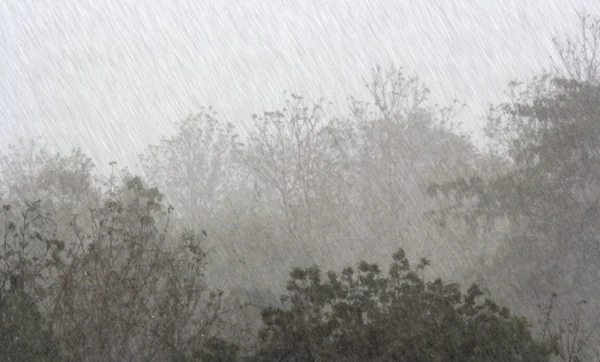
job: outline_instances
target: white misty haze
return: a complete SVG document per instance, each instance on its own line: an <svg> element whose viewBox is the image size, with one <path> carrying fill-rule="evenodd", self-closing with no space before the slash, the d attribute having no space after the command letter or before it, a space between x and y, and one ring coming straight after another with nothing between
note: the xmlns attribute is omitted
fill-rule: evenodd
<svg viewBox="0 0 600 362"><path fill-rule="evenodd" d="M324 97L344 108L347 95L364 95L361 77L368 77L370 67L378 63L385 67L394 63L415 72L432 89L432 98L444 104L456 97L469 105L460 118L469 130L479 131L481 117L490 102L500 101L507 82L512 78L525 79L549 64L548 55L553 52L551 37L574 34L578 25L576 12L583 10L596 17L600 12L596 1L385 1L270 1L34 0L4 0L0 5L0 141L3 147L21 137L41 136L49 145L65 151L80 145L105 171L109 161L116 160L123 166L136 167L137 155L148 144L173 131L172 123L198 111L201 106L213 105L222 118L243 127L252 114L275 108L282 100L282 90L304 94L309 100Z"/></svg>
<svg viewBox="0 0 600 362"><path fill-rule="evenodd" d="M166 356L198 358L197 351L223 347L213 336L223 337L268 357L313 343L326 361L348 353L396 360L406 351L424 349L422 359L403 354L405 360L462 359L461 355L493 356L484 344L516 356L513 343L539 354L529 342L529 329L516 320L494 321L471 304L478 291L473 286L458 308L458 290L479 282L497 302L532 322L532 334L543 328L545 339L581 342L585 332L567 338L558 316L571 314L591 329L596 305L584 311L580 300L599 301L600 213L598 134L599 75L600 3L596 0L457 1L428 0L0 0L0 205L0 308L12 291L38 299L0 315L0 337L23 323L21 310L32 310L36 340L53 342L65 357L75 352L101 360L167 360ZM536 78L558 63L557 38L569 77ZM489 107L507 101L511 80L530 86L486 119ZM14 334L15 338L0 338L0 361L10 346L30 343ZM589 39L592 46L566 50L565 41ZM474 136L469 138L443 127L449 119ZM538 304L548 302L555 311L540 319ZM484 144L485 124L491 153L483 154L476 149ZM451 110L455 100L467 106L453 119ZM289 314L265 306L298 306ZM505 318L506 312L486 302L486 309ZM600 345L599 328L585 348ZM597 19L583 29L579 15ZM287 287L290 304L277 298ZM320 274L311 265L341 274ZM259 331L270 339L256 345Z"/></svg>

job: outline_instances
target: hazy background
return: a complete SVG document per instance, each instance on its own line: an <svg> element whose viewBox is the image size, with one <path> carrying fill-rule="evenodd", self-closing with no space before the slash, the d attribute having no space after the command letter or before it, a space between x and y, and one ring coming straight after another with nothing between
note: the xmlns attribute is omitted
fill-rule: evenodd
<svg viewBox="0 0 600 362"><path fill-rule="evenodd" d="M468 103L460 118L467 130L479 132L482 117L490 102L500 102L508 81L514 78L526 79L550 64L549 55L555 53L551 38L577 33L577 11L584 11L593 16L600 15L600 5L594 0L490 1L222 1L82 0L2 0L0 5L0 144L3 149L19 137L39 136L52 147L64 152L81 145L103 171L112 160L135 169L138 155L146 145L173 131L172 123L209 105L214 106L222 119L243 127L251 114L274 108L283 100L282 92L286 90L302 94L309 99L325 98L344 108L346 96L364 94L361 77L367 77L372 66L400 65L417 74L432 89L432 98L444 105L455 98Z"/></svg>
<svg viewBox="0 0 600 362"><path fill-rule="evenodd" d="M599 242L600 199L596 157L587 163L571 156L569 140L587 161L588 147L597 147L597 117L595 85L574 104L563 104L558 95L550 95L551 104L534 104L535 110L558 117L550 127L556 139L522 131L540 119L528 119L523 109L516 119L504 108L492 141L501 142L517 129L506 154L500 146L491 154L477 153L470 140L483 147L483 127L489 104L502 102L510 80L527 82L549 68L556 53L553 37L563 40L581 35L579 13L600 19L598 1L373 1L282 1L0 0L0 199L3 213L20 221L18 211L32 201L56 223L45 228L57 249L82 244L75 226L94 233L87 242L96 247L105 239L93 229L110 219L107 259L113 263L113 216L127 210L118 224L123 235L144 236L137 228L153 206L154 227L168 223L156 201L155 186L168 198L163 206L175 209L170 239L151 231L156 242L188 251L184 231L193 230L203 251L196 259L181 254L166 261L162 270L154 264L138 273L191 276L209 286L226 290L225 306L253 305L253 310L228 313L231 324L223 333L243 341L243 322L254 339L260 327L261 306L275 305L292 267L316 264L336 271L361 259L388 265L390 255L402 246L411 261L423 256L433 262L424 277L486 285L498 302L537 322L538 304L557 292L556 306L578 313L580 300L600 300ZM378 96L365 87L363 79L373 80L380 92L387 84L370 69L378 64L385 70L402 65L432 90L425 105L407 105L403 101L368 112L367 105L352 115L345 100L350 96L377 104ZM78 302L82 307L93 293L120 296L127 288L108 279L89 288L88 262L80 263ZM455 120L474 138L462 137L439 125L443 120L430 104L450 105L455 98L467 106ZM76 334L110 338L121 348L142 334L114 334L104 319L87 323ZM123 174L120 182L112 178L111 160L143 177L149 188ZM24 137L68 157L54 157L28 144L3 152ZM332 102L331 112L313 107L314 114L299 116L322 97ZM409 103L417 84L402 80L394 86L409 89L401 96ZM95 178L85 155L91 156L102 176L111 176L109 183ZM63 314L84 321L97 309L81 308L77 315ZM588 314L577 314L577 320L591 321L598 316L595 304ZM571 112L580 124L561 124L563 112ZM182 261L193 260L194 269L171 269ZM252 114L284 109L283 114L252 118ZM235 131L253 138L229 143ZM522 156L545 159L532 168ZM177 311L164 325L188 318ZM305 101L291 100L284 90L305 96ZM489 222L478 225L452 214L480 219ZM123 236L119 246L128 248L135 237ZM202 109L210 105L217 111L216 119ZM98 222L95 212L98 208L109 215ZM5 237L15 224L3 221ZM39 301L55 298L41 289ZM145 288L147 298L164 291ZM202 314L190 307L190 316ZM142 251L151 244L137 243ZM84 153L69 153L78 146ZM104 348L92 341L89 348ZM236 127L221 128L228 121ZM72 265L85 259L71 258Z"/></svg>

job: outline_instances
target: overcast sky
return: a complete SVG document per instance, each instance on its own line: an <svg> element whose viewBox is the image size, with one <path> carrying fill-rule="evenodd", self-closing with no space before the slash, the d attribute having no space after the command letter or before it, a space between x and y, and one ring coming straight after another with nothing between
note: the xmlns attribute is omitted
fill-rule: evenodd
<svg viewBox="0 0 600 362"><path fill-rule="evenodd" d="M102 166L113 160L132 167L145 146L173 130L172 123L198 111L201 106L214 106L224 120L244 126L252 114L275 108L282 100L283 90L299 93L311 99L322 97L344 106L347 95L364 96L361 78L376 64L405 66L429 85L437 102L443 103L455 98L465 101L469 107L461 117L469 129L477 130L490 102L500 101L507 82L514 78L525 79L549 65L549 55L553 54L552 36L577 35L577 10L600 16L600 4L596 1L573 0L389 1L305 1L243 0L238 1L156 0L1 0L0 5L0 145L14 143L18 137L41 137L50 145L64 151L80 146Z"/></svg>

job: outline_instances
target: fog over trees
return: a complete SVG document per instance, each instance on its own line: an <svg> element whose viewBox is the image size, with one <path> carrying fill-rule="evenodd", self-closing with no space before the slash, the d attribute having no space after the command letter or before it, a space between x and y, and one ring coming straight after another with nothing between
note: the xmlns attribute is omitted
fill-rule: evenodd
<svg viewBox="0 0 600 362"><path fill-rule="evenodd" d="M477 146L469 134L460 131L462 102L439 106L431 102L429 86L403 66L374 66L363 82L369 98L348 97L346 111L341 115L327 99L310 99L285 91L280 106L251 114L249 132L243 134L209 105L177 123L174 132L149 145L140 156L141 173L135 173L113 161L103 174L81 148L67 154L53 153L39 140L21 139L0 156L0 361L595 361L600 360L600 277L600 181L600 19L581 16L581 32L555 41L559 56L552 68L532 78L506 84L506 97L490 107L486 127L486 148Z"/></svg>

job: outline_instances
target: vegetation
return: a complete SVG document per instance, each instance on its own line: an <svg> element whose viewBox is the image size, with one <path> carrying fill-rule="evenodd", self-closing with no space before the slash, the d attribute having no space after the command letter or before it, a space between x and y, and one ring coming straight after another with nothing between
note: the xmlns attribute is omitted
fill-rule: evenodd
<svg viewBox="0 0 600 362"><path fill-rule="evenodd" d="M571 40L560 51L563 72L554 71L535 78L530 84L510 83L509 101L491 108L487 130L497 156L506 161L507 171L493 177L484 178L478 177L431 185L430 193L441 194L454 201L447 208L437 211L438 220L445 220L452 215L464 218L472 224L500 236L502 242L493 262L478 268L484 280L523 313L531 313L539 301L539 296L555 294L555 305L568 305L570 315L591 321L583 335L593 332L593 341L600 340L595 327L599 316L581 312L581 302L596 300L600 295L597 285L598 235L599 202L598 183L599 142L600 90L598 74L598 42L600 38L599 22L582 16L582 40ZM578 346L578 352L563 353L573 355L582 352ZM503 282L512 279L514 283Z"/></svg>
<svg viewBox="0 0 600 362"><path fill-rule="evenodd" d="M55 361L546 361L579 361L595 359L592 348L600 339L594 326L597 311L586 307L584 300L597 300L599 196L598 190L600 91L597 69L600 22L582 18L583 42L571 41L559 48L563 67L544 74L527 84L510 83L509 100L491 109L488 119L489 153L479 152L468 136L459 134L451 124L459 116L460 104L441 107L428 105L428 88L401 68L374 68L366 86L371 96L370 102L350 98L347 116L333 116L324 100L312 104L297 94L288 95L280 109L252 116L253 132L242 138L231 124L223 124L211 107L180 123L177 134L162 139L140 156L145 175L133 175L125 169L118 175L114 164L107 178L95 174L93 162L79 149L68 155L53 155L38 143L21 141L0 158L0 233L0 360ZM393 260L386 274L380 266L391 255ZM477 284L460 277L478 272ZM533 322L540 307L542 320ZM355 268L346 266L357 260L362 260ZM421 260L414 268L408 260Z"/></svg>
<svg viewBox="0 0 600 362"><path fill-rule="evenodd" d="M262 315L265 327L261 331L262 344L258 360L351 361L512 361L518 360L545 361L550 353L549 346L533 341L527 320L510 316L508 309L498 307L491 299L478 300L484 294L476 284L463 295L458 284L444 284L440 278L426 283L419 275L429 262L424 259L415 269L411 269L404 252L401 248L394 255L388 276L384 276L377 264L361 262L356 269L346 267L339 276L334 272L328 272L325 281L318 266L293 270L287 287L288 293L282 297L285 307L264 309Z"/></svg>

